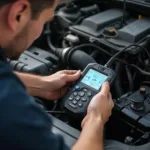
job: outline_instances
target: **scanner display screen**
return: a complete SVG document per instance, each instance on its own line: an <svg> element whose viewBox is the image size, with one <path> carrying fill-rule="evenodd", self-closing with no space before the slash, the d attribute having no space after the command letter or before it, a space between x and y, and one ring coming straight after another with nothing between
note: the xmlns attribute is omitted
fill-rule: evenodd
<svg viewBox="0 0 150 150"><path fill-rule="evenodd" d="M107 80L108 76L97 71L93 69L89 69L89 70L85 75L81 81L83 83L89 86L90 87L95 88L93 89L99 90L103 83Z"/></svg>

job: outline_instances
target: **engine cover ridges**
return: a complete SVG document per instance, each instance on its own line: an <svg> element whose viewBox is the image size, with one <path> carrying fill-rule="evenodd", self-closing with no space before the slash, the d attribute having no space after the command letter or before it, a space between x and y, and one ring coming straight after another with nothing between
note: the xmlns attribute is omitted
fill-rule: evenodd
<svg viewBox="0 0 150 150"><path fill-rule="evenodd" d="M122 41L126 41L130 43L136 43L143 39L145 37L150 33L150 19L148 18L143 18L141 19L135 20L135 21L131 23L119 30L118 31L119 39L124 40Z"/></svg>
<svg viewBox="0 0 150 150"><path fill-rule="evenodd" d="M85 26L86 27L91 28L95 31L98 31L108 25L116 21L121 19L123 15L122 11L118 9L111 9L106 11L105 11L97 14L88 18L83 21L81 25Z"/></svg>
<svg viewBox="0 0 150 150"><path fill-rule="evenodd" d="M121 21L123 14L122 10L118 9L110 9L92 16L85 19L83 21L80 25L73 26L74 29L76 30L80 30L80 31L97 37L100 36L101 32L101 30L105 27L110 25L111 24L116 22L117 21Z"/></svg>

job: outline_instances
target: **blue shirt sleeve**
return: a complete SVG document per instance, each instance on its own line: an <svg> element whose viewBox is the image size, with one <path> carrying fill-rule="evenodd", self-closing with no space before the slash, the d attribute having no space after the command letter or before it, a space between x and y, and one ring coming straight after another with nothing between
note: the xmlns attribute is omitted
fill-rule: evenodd
<svg viewBox="0 0 150 150"><path fill-rule="evenodd" d="M21 82L12 72L8 65L0 61L0 149L7 150L13 150L11 149L18 150L68 150L67 146L65 145L62 137L57 135L54 135L51 130L52 126L52 122L50 118L46 112L34 101L34 99L27 94L25 88Z"/></svg>

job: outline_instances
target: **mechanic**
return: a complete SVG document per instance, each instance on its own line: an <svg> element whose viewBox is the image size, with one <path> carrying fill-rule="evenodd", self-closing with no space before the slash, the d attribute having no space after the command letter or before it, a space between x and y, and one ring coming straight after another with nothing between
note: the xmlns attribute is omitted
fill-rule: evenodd
<svg viewBox="0 0 150 150"><path fill-rule="evenodd" d="M52 126L52 122L49 116L34 100L30 95L39 97L50 100L58 99L64 95L67 90L67 85L77 80L80 77L81 71L61 71L51 76L43 77L18 73L13 73L9 65L6 61L6 57L13 59L18 58L20 54L30 46L34 40L36 40L40 35L43 29L44 24L52 19L55 8L58 2L57 0L0 0L0 47L1 45L0 54L0 149L7 150L19 150L17 149L26 150L67 150L67 147L60 136L53 134L51 130ZM103 150L103 134L104 126L110 117L113 106L113 102L110 94L109 83L104 83L100 93L94 97L89 106L87 114L82 123L82 131L79 139L72 149L75 150Z"/></svg>

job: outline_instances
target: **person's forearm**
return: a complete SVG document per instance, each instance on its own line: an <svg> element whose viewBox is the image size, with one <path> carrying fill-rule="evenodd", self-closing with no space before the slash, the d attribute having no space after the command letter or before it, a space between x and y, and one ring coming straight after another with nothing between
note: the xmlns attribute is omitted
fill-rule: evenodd
<svg viewBox="0 0 150 150"><path fill-rule="evenodd" d="M33 96L40 96L41 88L43 84L43 81L42 81L40 76L33 75L22 73L14 72L24 84L27 89L28 93Z"/></svg>
<svg viewBox="0 0 150 150"><path fill-rule="evenodd" d="M94 118L96 119L92 118L88 120L85 125L77 142L72 149L73 150L103 150L103 134L104 126L102 122L101 121L101 120Z"/></svg>

